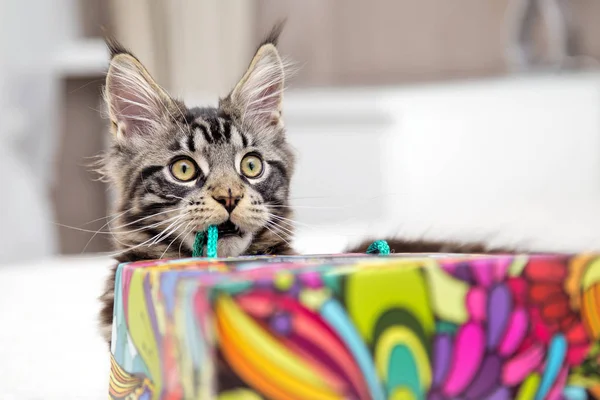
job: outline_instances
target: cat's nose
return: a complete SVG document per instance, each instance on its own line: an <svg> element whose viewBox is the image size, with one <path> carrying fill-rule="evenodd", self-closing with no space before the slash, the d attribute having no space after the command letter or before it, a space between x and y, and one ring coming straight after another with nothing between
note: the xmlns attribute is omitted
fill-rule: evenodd
<svg viewBox="0 0 600 400"><path fill-rule="evenodd" d="M243 195L236 193L232 193L232 189L228 189L227 193L213 194L213 199L219 203L224 206L224 207L229 213L233 212L233 211L243 197Z"/></svg>

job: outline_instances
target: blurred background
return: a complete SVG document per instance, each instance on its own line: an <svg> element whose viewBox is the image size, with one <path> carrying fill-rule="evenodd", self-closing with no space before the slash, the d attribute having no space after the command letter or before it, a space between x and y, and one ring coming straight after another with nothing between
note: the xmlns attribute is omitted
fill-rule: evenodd
<svg viewBox="0 0 600 400"><path fill-rule="evenodd" d="M279 50L299 67L284 100L284 116L299 159L292 195L299 227L297 249L310 253L335 252L364 236L383 237L389 234L436 239L485 240L492 244L528 246L532 250L577 251L600 249L600 79L600 0L418 0L251 0L0 0L0 169L2 173L0 248L0 317L6 327L0 333L0 399L71 399L105 398L108 359L95 327L97 300L109 265L110 235L92 233L104 229L112 192L86 167L108 143L107 121L101 118L101 87L109 58L102 38L107 32L132 49L162 85L190 105L216 105L240 77L261 38L279 18L289 18ZM52 345L27 333L43 331ZM67 389L61 366L72 372ZM42 378L32 386L31 375Z"/></svg>

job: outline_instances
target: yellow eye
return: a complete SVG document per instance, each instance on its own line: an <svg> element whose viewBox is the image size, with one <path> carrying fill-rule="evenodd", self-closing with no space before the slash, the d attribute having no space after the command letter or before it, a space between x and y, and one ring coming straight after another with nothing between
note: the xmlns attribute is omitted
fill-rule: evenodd
<svg viewBox="0 0 600 400"><path fill-rule="evenodd" d="M261 159L258 155L254 154L248 154L242 159L240 167L241 171L243 175L249 178L258 178L262 174L263 170L263 163Z"/></svg>
<svg viewBox="0 0 600 400"><path fill-rule="evenodd" d="M196 178L198 170L195 163L191 159L187 158L183 158L175 161L170 165L170 170L172 175L177 179L185 182L190 181Z"/></svg>

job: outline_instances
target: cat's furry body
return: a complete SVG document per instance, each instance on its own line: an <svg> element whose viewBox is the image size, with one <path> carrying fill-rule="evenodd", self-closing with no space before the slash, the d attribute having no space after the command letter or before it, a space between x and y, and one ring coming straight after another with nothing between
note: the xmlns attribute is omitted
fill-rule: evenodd
<svg viewBox="0 0 600 400"><path fill-rule="evenodd" d="M479 254L484 253L488 254L497 253L513 253L517 250L514 248L510 249L497 247L490 247L483 243L467 243L444 241L410 240L406 240L399 238L390 238L386 240L390 247L390 251L396 253L434 253ZM345 250L349 253L365 253L370 245L374 240L366 240L356 245L350 246Z"/></svg>
<svg viewBox="0 0 600 400"><path fill-rule="evenodd" d="M188 108L182 102L172 98L157 84L135 56L117 44L110 44L111 61L106 81L105 98L112 126L113 138L110 150L104 159L101 171L116 190L118 199L111 226L119 263L151 259L191 257L195 232L204 231L209 225L218 225L235 233L219 236L218 255L222 257L255 254L294 254L290 244L293 232L289 202L289 187L294 168L294 155L287 142L281 112L281 104L284 81L284 67L276 49L277 40L282 26L278 24L259 47L245 74L229 95L220 101L217 108ZM490 250L481 245L471 245L393 240L389 243L394 252L481 252ZM115 277L113 269L101 299L103 303L100 319L103 336L110 343L113 311ZM252 156L253 165L260 161L260 174L249 176L241 165L248 156ZM181 159L185 162L179 174L187 179L179 179L173 169ZM365 252L368 243L347 250L351 252Z"/></svg>

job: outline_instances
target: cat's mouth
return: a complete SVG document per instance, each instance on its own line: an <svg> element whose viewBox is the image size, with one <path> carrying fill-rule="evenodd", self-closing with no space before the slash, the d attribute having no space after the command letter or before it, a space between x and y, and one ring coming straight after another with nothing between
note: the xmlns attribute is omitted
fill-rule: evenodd
<svg viewBox="0 0 600 400"><path fill-rule="evenodd" d="M242 236L242 232L237 225L236 225L229 220L228 221L217 226L218 230L218 234L219 238L231 237L235 236L240 237Z"/></svg>

